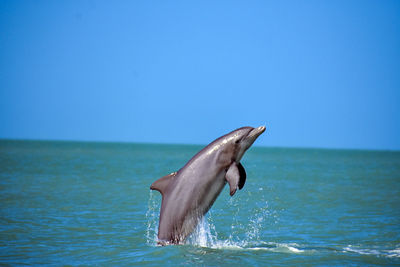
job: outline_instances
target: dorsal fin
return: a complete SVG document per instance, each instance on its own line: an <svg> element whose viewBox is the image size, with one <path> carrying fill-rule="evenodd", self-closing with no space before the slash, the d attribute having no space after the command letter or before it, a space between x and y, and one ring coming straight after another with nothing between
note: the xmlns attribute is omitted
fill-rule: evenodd
<svg viewBox="0 0 400 267"><path fill-rule="evenodd" d="M238 185L239 190L241 190L243 187L245 183L246 179L246 173L244 168L240 162L239 161L238 167L240 178Z"/></svg>
<svg viewBox="0 0 400 267"><path fill-rule="evenodd" d="M151 190L155 190L159 191L162 195L164 194L165 190L171 181L175 178L176 174L176 172L174 172L159 179L153 183L150 187Z"/></svg>

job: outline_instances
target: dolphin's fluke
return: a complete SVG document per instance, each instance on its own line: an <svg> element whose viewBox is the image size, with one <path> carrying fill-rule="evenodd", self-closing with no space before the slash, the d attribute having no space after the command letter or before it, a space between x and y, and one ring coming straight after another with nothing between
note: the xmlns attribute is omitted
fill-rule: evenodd
<svg viewBox="0 0 400 267"><path fill-rule="evenodd" d="M241 190L243 187L245 183L246 179L246 173L244 168L240 162L239 161L238 167L240 178L238 185L239 190Z"/></svg>
<svg viewBox="0 0 400 267"><path fill-rule="evenodd" d="M155 190L159 191L163 196L165 191L165 190L171 181L173 181L176 175L176 172L174 172L159 179L153 183L150 187L151 190Z"/></svg>

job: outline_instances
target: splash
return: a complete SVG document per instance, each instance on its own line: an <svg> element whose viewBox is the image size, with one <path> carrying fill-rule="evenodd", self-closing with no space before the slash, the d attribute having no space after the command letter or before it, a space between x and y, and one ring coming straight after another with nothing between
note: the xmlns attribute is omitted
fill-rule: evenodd
<svg viewBox="0 0 400 267"><path fill-rule="evenodd" d="M148 204L148 208L146 213L147 225L146 232L146 236L147 244L150 245L156 245L157 243L157 236L158 220L159 208L158 201L157 197L154 196L153 191L150 190Z"/></svg>
<svg viewBox="0 0 400 267"><path fill-rule="evenodd" d="M186 242L186 244L194 246L212 248L216 249L219 248L229 248L240 247L237 242L233 241L231 238L231 234L228 240L219 240L217 232L214 225L212 221L212 216L210 213L203 217L194 231L189 237Z"/></svg>
<svg viewBox="0 0 400 267"><path fill-rule="evenodd" d="M255 219L250 221L248 225L242 227L249 230L245 233L246 239L233 238L233 233L230 234L228 239L224 240L219 239L214 225L212 222L212 216L208 215L204 217L198 225L196 229L190 236L186 242L186 244L194 246L216 249L227 249L261 250L284 253L302 253L306 251L300 245L295 243L283 243L267 242L259 240L258 234L260 231L262 221L266 215L264 212L255 216ZM231 228L232 232L237 232L237 228L232 224ZM232 221L237 222L237 218Z"/></svg>
<svg viewBox="0 0 400 267"><path fill-rule="evenodd" d="M238 249L242 248L255 249L281 249L282 246L270 243L266 243L260 240L261 232L268 217L276 217L275 212L271 211L266 200L262 196L259 202L253 207L252 216L243 223L239 207L243 206L243 200L232 198L229 199L228 203L232 213L230 225L228 221L228 234L227 238L219 238L217 230L213 220L212 211L209 211L200 221L196 228L186 241L185 244L201 247L216 248L223 248ZM147 224L146 235L147 245L157 245L157 234L159 210L159 200L150 190L148 205L148 209L146 213ZM296 247L286 246L282 247L288 247L288 250L294 252L301 252Z"/></svg>
<svg viewBox="0 0 400 267"><path fill-rule="evenodd" d="M250 219L250 224L248 229L249 229L246 234L248 240L257 241L261 240L260 239L260 231L262 228L264 222L268 216L271 216L271 211L270 213L268 203L267 201L263 201L254 214Z"/></svg>
<svg viewBox="0 0 400 267"><path fill-rule="evenodd" d="M189 244L202 247L214 247L216 244L218 240L217 235L214 225L207 220L206 217L203 217L196 228L194 232L189 236L187 241L185 243Z"/></svg>
<svg viewBox="0 0 400 267"><path fill-rule="evenodd" d="M229 206L232 210L232 214L231 219L230 226L226 229L230 231L227 239L221 239L218 237L211 210L207 215L202 218L194 232L190 235L186 243L190 245L217 249L221 248L228 249L276 249L281 250L284 248L291 252L299 253L302 251L295 246L287 245L281 245L270 243L266 243L260 239L260 235L268 217L276 217L276 214L269 209L268 202L263 199L255 205L251 213L253 215L243 223L240 211L240 207L243 206L243 201L238 199L230 198L228 202Z"/></svg>

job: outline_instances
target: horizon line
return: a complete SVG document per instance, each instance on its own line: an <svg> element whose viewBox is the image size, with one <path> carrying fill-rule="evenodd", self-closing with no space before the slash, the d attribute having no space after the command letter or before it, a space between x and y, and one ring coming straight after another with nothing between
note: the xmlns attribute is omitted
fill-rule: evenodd
<svg viewBox="0 0 400 267"><path fill-rule="evenodd" d="M127 141L119 140L121 141L99 140L92 140L60 139L41 139L19 138L8 138L0 137L0 141L31 142L53 142L76 143L83 143L118 144L129 144L152 145L165 145L188 146L205 146L209 143L200 144L202 143L172 143L150 142ZM392 149L356 148L345 148L341 147L337 148L329 147L323 147L301 146L273 146L257 145L258 144L251 146L257 148L280 149L318 150L330 150L353 151L376 152L400 152L400 149Z"/></svg>

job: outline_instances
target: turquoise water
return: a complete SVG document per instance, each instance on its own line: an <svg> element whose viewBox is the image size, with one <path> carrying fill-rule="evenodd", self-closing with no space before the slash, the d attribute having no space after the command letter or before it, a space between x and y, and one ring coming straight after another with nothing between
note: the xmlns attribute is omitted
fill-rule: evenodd
<svg viewBox="0 0 400 267"><path fill-rule="evenodd" d="M230 198L228 187L224 189L209 213L185 245L161 247L156 245L156 232L161 198L158 192L150 192L149 187L157 178L180 169L202 146L60 142L3 141L0 145L0 264L99 265L198 265L202 266L255 265L400 265L400 152L264 148L253 147L245 155L242 162L247 172L247 181L243 189Z"/></svg>

